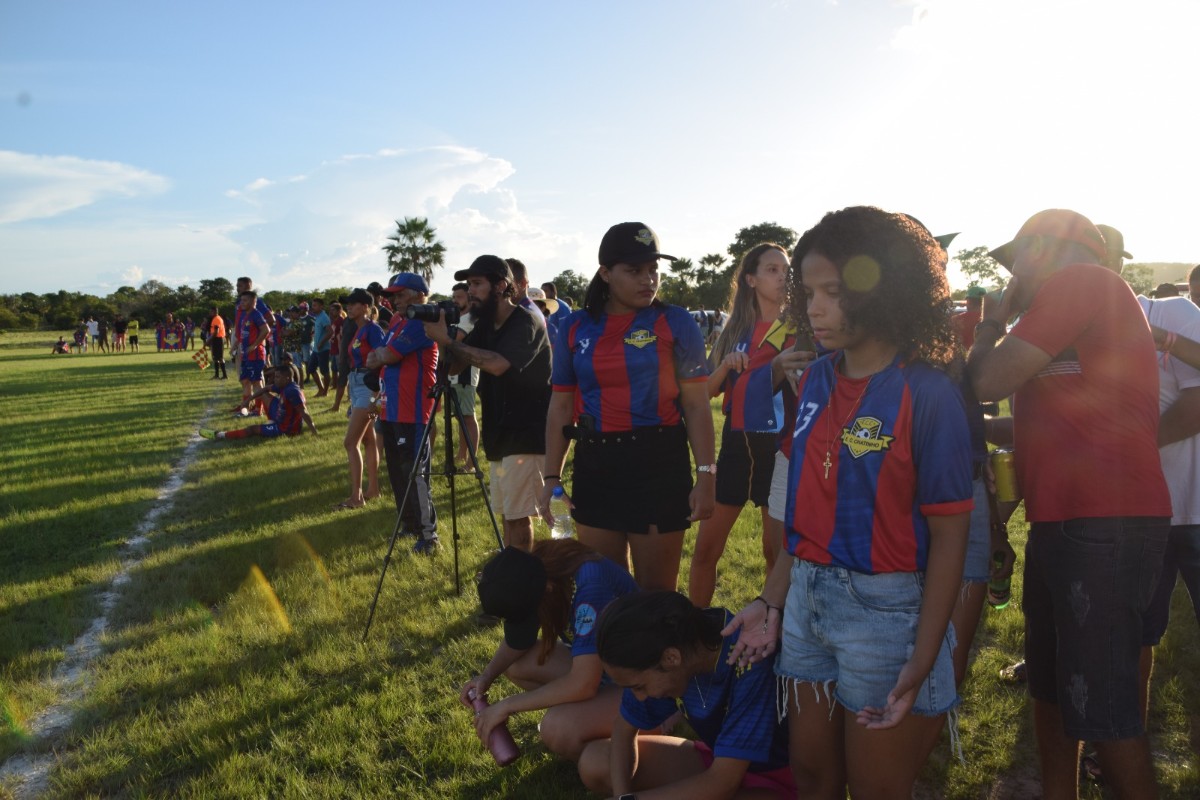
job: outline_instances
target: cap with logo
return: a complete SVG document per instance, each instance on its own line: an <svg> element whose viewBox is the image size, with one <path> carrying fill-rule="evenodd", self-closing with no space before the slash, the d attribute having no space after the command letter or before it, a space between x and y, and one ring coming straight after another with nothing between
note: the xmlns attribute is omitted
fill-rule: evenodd
<svg viewBox="0 0 1200 800"><path fill-rule="evenodd" d="M412 290L422 294L428 294L429 290L426 282L421 276L414 273L405 272L401 272L392 276L387 287L382 291L388 293L394 293L406 289Z"/></svg>
<svg viewBox="0 0 1200 800"><path fill-rule="evenodd" d="M639 222L624 222L613 226L605 233L599 248L599 264L608 268L618 263L639 264L660 259L675 261L675 257L661 253L659 240L656 233L648 226Z"/></svg>
<svg viewBox="0 0 1200 800"><path fill-rule="evenodd" d="M1036 213L1024 223L1013 240L991 251L989 255L1002 265L1011 270L1015 259L1015 246L1022 239L1036 237L1046 237L1077 244L1087 248L1099 259L1096 263L1102 263L1106 255L1106 248L1104 238L1100 231L1088 218L1077 212L1065 209L1049 209Z"/></svg>
<svg viewBox="0 0 1200 800"><path fill-rule="evenodd" d="M547 581L545 567L540 559L518 548L509 546L487 563L482 570L478 586L481 605L484 612L503 619L504 640L511 648L525 650L533 646L537 639L539 624L538 609L545 591Z"/></svg>

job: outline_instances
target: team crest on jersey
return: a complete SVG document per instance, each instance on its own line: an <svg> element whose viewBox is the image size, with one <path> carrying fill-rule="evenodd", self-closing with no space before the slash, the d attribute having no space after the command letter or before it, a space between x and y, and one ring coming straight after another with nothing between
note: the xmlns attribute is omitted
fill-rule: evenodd
<svg viewBox="0 0 1200 800"><path fill-rule="evenodd" d="M843 428L841 438L851 455L856 459L868 453L890 449L890 444L896 437L881 434L882 423L879 419L872 417L858 417L849 428Z"/></svg>
<svg viewBox="0 0 1200 800"><path fill-rule="evenodd" d="M653 235L647 228L640 228L634 239L645 246L650 246L654 240Z"/></svg>
<svg viewBox="0 0 1200 800"><path fill-rule="evenodd" d="M650 331L645 329L638 329L631 332L624 340L625 344L634 346L640 349L657 341L657 336Z"/></svg>
<svg viewBox="0 0 1200 800"><path fill-rule="evenodd" d="M594 608L591 604L584 603L580 605L576 611L574 625L575 636L580 637L588 635L593 629L597 620L597 614Z"/></svg>
<svg viewBox="0 0 1200 800"><path fill-rule="evenodd" d="M580 353L586 353L586 351L590 345L590 338L586 338L584 339L580 339L577 344Z"/></svg>

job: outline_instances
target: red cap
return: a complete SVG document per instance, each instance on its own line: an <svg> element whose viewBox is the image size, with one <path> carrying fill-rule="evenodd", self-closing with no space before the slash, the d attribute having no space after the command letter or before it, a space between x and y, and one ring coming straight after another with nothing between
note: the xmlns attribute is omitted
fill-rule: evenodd
<svg viewBox="0 0 1200 800"><path fill-rule="evenodd" d="M1081 245L1087 248L1096 256L1098 264L1102 264L1106 256L1106 247L1104 238L1100 231L1088 218L1074 211L1063 209L1049 209L1036 213L1024 223L1013 240L991 251L989 255L1008 269L1012 269L1014 258L1014 246L1020 239L1037 236L1048 237Z"/></svg>

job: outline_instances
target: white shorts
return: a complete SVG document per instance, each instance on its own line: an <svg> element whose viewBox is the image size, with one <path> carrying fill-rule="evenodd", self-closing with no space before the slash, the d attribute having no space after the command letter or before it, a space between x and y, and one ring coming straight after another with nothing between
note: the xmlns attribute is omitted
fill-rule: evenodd
<svg viewBox="0 0 1200 800"><path fill-rule="evenodd" d="M782 452L777 450L775 454L775 461L768 503L768 514L770 518L783 522L785 517L787 500L787 483L789 464L789 460Z"/></svg>
<svg viewBox="0 0 1200 800"><path fill-rule="evenodd" d="M537 516L539 512L537 502L543 488L542 467L544 456L540 454L518 454L504 457L500 462L490 461L490 495L493 512L501 514L506 521Z"/></svg>

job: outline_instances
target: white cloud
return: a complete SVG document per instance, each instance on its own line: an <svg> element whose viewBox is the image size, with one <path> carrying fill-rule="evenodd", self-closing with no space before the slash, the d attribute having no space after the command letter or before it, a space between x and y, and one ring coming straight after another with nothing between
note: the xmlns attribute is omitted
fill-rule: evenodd
<svg viewBox="0 0 1200 800"><path fill-rule="evenodd" d="M121 279L124 285L131 285L137 287L143 282L144 276L144 272L140 266L133 265L121 274Z"/></svg>
<svg viewBox="0 0 1200 800"><path fill-rule="evenodd" d="M52 217L113 197L133 197L165 191L169 185L167 179L136 167L115 162L90 160L69 156L42 156L11 151L0 151L0 224Z"/></svg>

